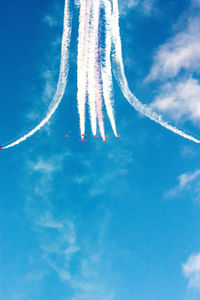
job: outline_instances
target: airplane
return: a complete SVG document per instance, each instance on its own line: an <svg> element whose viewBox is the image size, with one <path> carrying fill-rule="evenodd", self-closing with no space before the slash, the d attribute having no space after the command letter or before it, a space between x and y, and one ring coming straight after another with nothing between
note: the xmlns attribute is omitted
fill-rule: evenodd
<svg viewBox="0 0 200 300"><path fill-rule="evenodd" d="M68 134L67 136L66 134L65 138L69 138Z"/></svg>
<svg viewBox="0 0 200 300"><path fill-rule="evenodd" d="M0 150L4 150L3 149L0 145Z"/></svg>
<svg viewBox="0 0 200 300"><path fill-rule="evenodd" d="M83 138L87 135L84 134L81 134L81 141L87 141Z"/></svg>
<svg viewBox="0 0 200 300"><path fill-rule="evenodd" d="M110 142L105 139L103 141L104 142Z"/></svg>
<svg viewBox="0 0 200 300"><path fill-rule="evenodd" d="M118 139L120 139L120 136L117 136Z"/></svg>
<svg viewBox="0 0 200 300"><path fill-rule="evenodd" d="M110 137L106 136L105 135L105 139L108 139Z"/></svg>
<svg viewBox="0 0 200 300"><path fill-rule="evenodd" d="M97 135L93 135L93 137L99 137Z"/></svg>

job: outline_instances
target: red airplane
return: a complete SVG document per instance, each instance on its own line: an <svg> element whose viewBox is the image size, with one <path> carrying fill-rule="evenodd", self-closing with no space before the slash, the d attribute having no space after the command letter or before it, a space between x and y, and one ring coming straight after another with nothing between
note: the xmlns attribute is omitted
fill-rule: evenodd
<svg viewBox="0 0 200 300"><path fill-rule="evenodd" d="M70 136L66 135L65 138L68 138Z"/></svg>
<svg viewBox="0 0 200 300"><path fill-rule="evenodd" d="M93 135L93 137L99 137L97 135Z"/></svg>
<svg viewBox="0 0 200 300"><path fill-rule="evenodd" d="M87 135L84 134L81 134L81 141L87 141L83 138Z"/></svg>
<svg viewBox="0 0 200 300"><path fill-rule="evenodd" d="M117 136L118 139L120 139L120 136Z"/></svg>
<svg viewBox="0 0 200 300"><path fill-rule="evenodd" d="M108 142L110 141L104 140L102 141L104 142Z"/></svg>
<svg viewBox="0 0 200 300"><path fill-rule="evenodd" d="M2 150L2 147L0 145L0 150Z"/></svg>
<svg viewBox="0 0 200 300"><path fill-rule="evenodd" d="M108 139L110 137L106 136L105 135L105 139Z"/></svg>

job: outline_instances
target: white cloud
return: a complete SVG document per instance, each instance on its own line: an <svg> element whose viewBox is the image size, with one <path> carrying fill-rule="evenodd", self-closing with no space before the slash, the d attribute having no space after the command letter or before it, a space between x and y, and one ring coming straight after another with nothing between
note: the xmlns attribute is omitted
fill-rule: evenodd
<svg viewBox="0 0 200 300"><path fill-rule="evenodd" d="M40 176L34 186L35 190L34 190L36 194L42 196L46 197L48 192L52 190L52 184L53 176L55 175L62 170L64 162L70 155L69 151L64 153L52 155L50 158L46 159L40 157L33 161L28 161L27 164L28 168L31 173L36 173L40 174Z"/></svg>
<svg viewBox="0 0 200 300"><path fill-rule="evenodd" d="M182 266L185 277L188 279L189 283L188 282L188 287L193 288L195 288L199 290L200 292L200 252L199 254L193 255L190 256L185 264Z"/></svg>
<svg viewBox="0 0 200 300"><path fill-rule="evenodd" d="M72 300L86 300L91 299L102 300L107 299L105 300L110 300L114 299L114 294L103 279L104 276L105 275L99 272L100 268L102 270L101 266L103 265L102 256L98 253L96 253L81 261L81 268L79 276L75 278L75 279L71 281L71 284L75 291L75 293L73 297L72 296Z"/></svg>
<svg viewBox="0 0 200 300"><path fill-rule="evenodd" d="M163 45L159 49L156 54L154 58L154 63L147 78L147 80L163 79L172 78L176 76L181 70L195 71L199 73L200 67L200 22L199 18L191 18L188 23L187 28L170 39Z"/></svg>
<svg viewBox="0 0 200 300"><path fill-rule="evenodd" d="M104 226L107 221L107 216L99 228L98 241L96 245L91 245L85 237L81 239L83 241L81 250L78 246L78 241L74 224L71 220L67 219L58 220L49 210L36 217L35 223L39 237L42 254L43 259L53 271L57 273L61 281L67 282L74 292L74 294L71 299L74 300L86 300L90 299L103 300L105 299L110 300L114 299L114 294L108 284L104 280L105 271L102 267L104 264L102 253L101 245L103 233L105 230ZM71 267L74 258L78 264L78 270L74 271ZM31 273L30 277L36 273Z"/></svg>
<svg viewBox="0 0 200 300"><path fill-rule="evenodd" d="M57 26L62 24L62 20L63 8L62 4L61 6L58 1L51 3L51 5L49 9L49 13L48 13L43 17L42 21L48 25L48 26L53 27Z"/></svg>
<svg viewBox="0 0 200 300"><path fill-rule="evenodd" d="M153 6L154 5L156 0L144 0L143 3L143 10L146 15L148 15L152 12Z"/></svg>
<svg viewBox="0 0 200 300"><path fill-rule="evenodd" d="M186 187L198 177L199 177L200 173L200 170L197 170L191 173L185 173L180 175L179 178L179 185L180 189L182 189Z"/></svg>
<svg viewBox="0 0 200 300"><path fill-rule="evenodd" d="M113 188L112 184L113 180L119 178L121 179L130 172L130 166L133 162L133 151L130 150L120 149L119 152L115 146L115 153L112 149L106 153L106 164L102 165L101 172L99 169L98 176L96 172L92 172L91 168L93 167L98 160L97 152L96 155L88 160L81 159L81 163L84 165L85 169L84 175L79 175L74 176L73 181L80 185L90 183L88 190L88 197L95 197L103 194L110 193L115 194L115 191L117 191L117 188ZM124 183L122 179L119 185ZM117 167L117 172L113 171Z"/></svg>
<svg viewBox="0 0 200 300"><path fill-rule="evenodd" d="M178 185L173 188L166 193L165 195L168 197L173 197L177 195L179 193L183 191L191 191L197 195L196 200L199 200L200 186L200 169L197 169L196 171L184 173L178 176Z"/></svg>
<svg viewBox="0 0 200 300"><path fill-rule="evenodd" d="M51 27L57 26L58 25L58 21L57 18L51 15L47 15L43 18L43 22L50 26Z"/></svg>
<svg viewBox="0 0 200 300"><path fill-rule="evenodd" d="M200 81L192 76L200 74L200 18L190 16L188 19L186 28L178 33L159 48L154 58L154 62L149 75L145 80L156 80L163 79L164 83L159 90L159 93L152 103L152 107L162 112L167 113L176 121L191 121L198 124L200 120ZM197 1L192 1L191 6L197 5Z"/></svg>
<svg viewBox="0 0 200 300"><path fill-rule="evenodd" d="M45 212L45 213L41 215L39 219L36 223L37 225L47 228L53 228L59 230L63 228L63 224L62 223L57 221L54 219L53 218L50 212Z"/></svg>
<svg viewBox="0 0 200 300"><path fill-rule="evenodd" d="M34 171L39 172L44 175L50 175L54 172L61 170L63 167L63 162L70 156L70 152L64 152L66 153L52 155L50 158L46 159L44 159L40 157L35 161L29 161L28 164L30 170Z"/></svg>
<svg viewBox="0 0 200 300"><path fill-rule="evenodd" d="M128 173L133 161L133 151L132 146L127 150L127 142L125 148L117 143L111 144L105 151L103 161L102 158L102 152L98 143L94 147L95 151L91 151L91 155L87 156L80 153L66 153L40 156L28 162L28 167L33 178L33 182L30 188L32 192L31 199L27 204L27 212L32 219L39 243L39 253L34 255L35 261L33 269L39 260L47 269L49 276L52 272L57 274L57 279L65 282L72 290L73 294L73 300L86 300L91 299L102 300L106 299L109 300L114 299L114 294L112 285L107 281L104 267L107 262L105 256L103 242L108 220L108 213L106 212L104 220L100 219L91 224L95 226L95 241L88 233L80 229L82 220L78 218L80 211L77 212L76 216L65 217L56 217L56 210L59 215L65 213L54 209L54 204L49 193L48 188L53 186L52 181L60 175L59 171L63 169L61 181L67 185L62 199L66 199L66 203L71 196L70 188L72 184L88 184L85 189L85 197L89 197L92 193L99 195L102 191L114 193L120 187L113 188L112 184L113 179L123 179L124 174ZM80 171L73 174L62 168L70 155L70 164L79 163L80 167ZM98 175L95 171L102 159L102 166L99 170ZM44 194L38 198L36 187ZM125 180L119 180L119 187ZM117 169L118 172L114 172L112 168ZM57 204L60 199L58 195ZM101 203L102 207L105 205Z"/></svg>
<svg viewBox="0 0 200 300"><path fill-rule="evenodd" d="M141 8L143 13L149 15L152 10L152 8L156 0L129 0L123 1L125 0L119 0L119 7L120 15L124 16L132 9L136 7L140 7Z"/></svg>
<svg viewBox="0 0 200 300"><path fill-rule="evenodd" d="M37 281L41 281L48 275L48 271L44 269L36 269L38 270L33 270L29 273L26 276L26 280L31 281L29 282Z"/></svg>
<svg viewBox="0 0 200 300"><path fill-rule="evenodd" d="M192 4L195 6L200 7L200 0L192 0Z"/></svg>
<svg viewBox="0 0 200 300"><path fill-rule="evenodd" d="M70 263L73 256L79 251L79 247L77 245L77 240L75 228L74 224L71 220L67 219L57 220L50 211L46 211L35 218L36 229L39 234L40 240L40 247L42 251L42 255L45 260L48 264L59 276L62 281L71 280L70 269Z"/></svg>
<svg viewBox="0 0 200 300"><path fill-rule="evenodd" d="M135 7L139 4L140 1L138 0L129 0L125 1L123 0L119 0L119 7L120 15L126 15L130 9L131 9Z"/></svg>
<svg viewBox="0 0 200 300"><path fill-rule="evenodd" d="M200 122L200 82L196 79L190 78L182 80L166 83L161 89L159 96L156 97L152 104L152 107L157 109L162 112L167 112L170 116L176 120L180 120L181 119L186 120L190 120L194 122Z"/></svg>

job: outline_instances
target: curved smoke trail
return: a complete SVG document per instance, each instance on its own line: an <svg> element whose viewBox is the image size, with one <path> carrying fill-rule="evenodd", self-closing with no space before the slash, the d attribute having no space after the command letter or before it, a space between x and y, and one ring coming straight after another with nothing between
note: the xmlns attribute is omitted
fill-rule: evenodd
<svg viewBox="0 0 200 300"><path fill-rule="evenodd" d="M79 24L78 53L77 63L78 67L78 90L77 94L78 102L78 109L80 120L81 135L85 134L85 109L87 93L90 107L90 115L93 134L96 135L96 119L98 118L100 133L105 142L105 138L102 107L102 92L103 94L107 111L114 133L117 136L112 104L112 83L111 60L111 50L114 64L114 74L125 97L132 106L139 112L173 132L183 137L196 143L200 143L200 140L171 125L162 118L162 116L153 111L150 107L140 102L129 89L128 83L125 75L122 52L119 23L119 15L118 0L77 0L80 6ZM1 149L6 149L12 147L24 141L42 128L47 123L58 107L61 101L66 88L69 66L68 62L69 58L69 51L71 31L71 21L69 8L70 0L65 0L64 19L64 24L62 44L60 70L58 83L56 92L50 104L45 118L34 128L30 132ZM98 32L100 27L99 22L101 5L104 6L106 23L105 48L105 60L101 61L99 54L99 39Z"/></svg>
<svg viewBox="0 0 200 300"><path fill-rule="evenodd" d="M160 125L181 136L196 143L200 143L200 141L192 136L187 134L186 133L171 125L167 122L163 120L162 116L153 111L150 107L141 103L134 95L130 90L128 84L125 74L122 55L121 42L119 24L119 15L118 0L110 0L113 1L107 0L107 5L112 5L112 25L111 23L112 33L111 31L112 36L113 46L114 48L112 56L115 63L114 73L117 80L125 97L128 101L137 111L146 116L152 120L160 124Z"/></svg>
<svg viewBox="0 0 200 300"><path fill-rule="evenodd" d="M29 132L20 138L10 144L6 146L2 147L2 149L6 149L14 146L19 144L24 141L30 137L42 128L49 120L55 112L59 105L61 101L66 88L68 72L69 68L68 62L69 54L69 50L71 31L71 20L69 8L69 0L65 0L64 16L64 20L62 42L61 58L59 79L56 92L49 106L47 114L43 120L34 128Z"/></svg>

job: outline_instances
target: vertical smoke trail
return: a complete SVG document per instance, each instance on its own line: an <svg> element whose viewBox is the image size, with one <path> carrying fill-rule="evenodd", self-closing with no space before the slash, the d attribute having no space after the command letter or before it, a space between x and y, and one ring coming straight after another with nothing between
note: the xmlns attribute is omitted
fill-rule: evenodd
<svg viewBox="0 0 200 300"><path fill-rule="evenodd" d="M61 60L60 67L60 71L58 83L56 92L53 98L51 103L50 103L46 117L34 128L28 133L23 136L10 144L2 148L2 149L6 149L14 146L24 141L38 131L47 123L58 107L61 101L66 88L68 72L69 68L68 62L69 52L70 41L71 31L71 20L69 8L69 0L65 0L64 17L64 25L62 40Z"/></svg>
<svg viewBox="0 0 200 300"><path fill-rule="evenodd" d="M85 37L85 30L86 4L87 0L81 0L80 3L79 25L78 48L78 52L77 65L78 69L77 78L78 89L77 93L78 109L80 120L80 127L81 135L85 135L85 113L86 93L86 76L85 55L85 51L84 47Z"/></svg>
<svg viewBox="0 0 200 300"><path fill-rule="evenodd" d="M89 103L92 109L95 110L97 114L100 131L102 138L105 139L102 108L102 96L100 82L100 73L99 60L98 37L99 21L100 1L98 0L93 0L92 3L91 15L90 30L89 54L88 67L88 76L89 84L88 89L89 95ZM94 101L95 98L95 103ZM96 118L95 121L96 123Z"/></svg>
<svg viewBox="0 0 200 300"><path fill-rule="evenodd" d="M105 50L105 62L103 62L102 67L103 92L106 108L108 116L110 120L113 131L116 137L118 136L116 128L114 116L113 111L113 95L112 91L113 91L112 81L111 62L111 57L110 59L111 53L111 30L110 26L111 20L110 21L111 13L111 6L109 1L103 0L104 9L105 9L106 26L106 30L105 35L106 33Z"/></svg>
<svg viewBox="0 0 200 300"><path fill-rule="evenodd" d="M96 120L97 116L96 111L96 105L95 98L96 100L95 87L95 80L94 82L95 74L94 66L95 62L94 53L95 49L94 32L94 13L93 4L90 2L93 0L88 0L88 1L90 5L89 9L90 17L89 36L88 37L88 44L87 71L87 83L88 95L88 99L90 110L90 121L93 135L96 135L96 128L97 130Z"/></svg>
<svg viewBox="0 0 200 300"><path fill-rule="evenodd" d="M150 107L141 103L134 95L130 90L128 84L125 74L122 56L121 42L119 26L119 17L118 0L112 0L113 9L112 20L112 37L114 49L113 52L113 60L115 64L114 74L118 82L125 97L128 101L137 111L146 116L152 120L158 123L162 126L183 137L196 143L200 143L200 140L197 139L190 135L189 135L164 121L162 116L153 111Z"/></svg>
<svg viewBox="0 0 200 300"><path fill-rule="evenodd" d="M105 140L104 123L103 119L103 115L102 106L103 108L102 90L100 80L101 82L101 66L99 48L99 28L100 8L100 2L98 2L98 5L96 11L96 18L97 22L96 23L97 27L95 29L95 43L96 41L95 50L95 66L96 92L96 107L97 111L98 121L101 137Z"/></svg>

